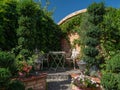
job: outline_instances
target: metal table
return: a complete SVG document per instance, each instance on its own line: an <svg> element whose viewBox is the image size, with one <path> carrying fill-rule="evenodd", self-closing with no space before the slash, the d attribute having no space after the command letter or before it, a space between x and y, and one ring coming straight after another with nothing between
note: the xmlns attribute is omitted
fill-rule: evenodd
<svg viewBox="0 0 120 90"><path fill-rule="evenodd" d="M56 71L58 68L59 67L63 67L61 68L65 70L64 66L65 62L65 52L61 51L52 51L50 52L49 53L49 57L51 58L50 62L51 60L50 69L48 70L53 69Z"/></svg>

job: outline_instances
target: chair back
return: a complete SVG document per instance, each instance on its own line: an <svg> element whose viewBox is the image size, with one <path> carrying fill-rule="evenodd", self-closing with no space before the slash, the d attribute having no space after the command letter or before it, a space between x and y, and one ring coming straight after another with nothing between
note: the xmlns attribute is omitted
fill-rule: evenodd
<svg viewBox="0 0 120 90"><path fill-rule="evenodd" d="M72 57L72 59L76 59L78 56L79 52L74 48L72 51L71 59Z"/></svg>

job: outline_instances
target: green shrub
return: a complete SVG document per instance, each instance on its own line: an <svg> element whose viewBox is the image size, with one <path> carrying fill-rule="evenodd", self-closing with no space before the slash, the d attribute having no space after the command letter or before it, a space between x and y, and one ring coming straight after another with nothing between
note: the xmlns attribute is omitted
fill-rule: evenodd
<svg viewBox="0 0 120 90"><path fill-rule="evenodd" d="M117 78L118 82L118 90L120 90L120 72L118 75L118 80Z"/></svg>
<svg viewBox="0 0 120 90"><path fill-rule="evenodd" d="M111 59L106 62L106 69L103 74L101 81L101 83L105 89L106 90L120 90L120 53L117 54L111 58Z"/></svg>
<svg viewBox="0 0 120 90"><path fill-rule="evenodd" d="M8 52L0 51L0 68L8 68L13 75L15 75L15 73L17 69L16 68L15 58L14 54Z"/></svg>
<svg viewBox="0 0 120 90"><path fill-rule="evenodd" d="M111 73L105 73L102 77L101 82L102 86L106 89L104 90L118 90L118 85L117 87L118 83L117 80L117 76L115 74Z"/></svg>
<svg viewBox="0 0 120 90"><path fill-rule="evenodd" d="M86 47L84 50L84 54L91 57L96 57L94 56L98 55L98 53L99 53L97 49L92 47Z"/></svg>
<svg viewBox="0 0 120 90"><path fill-rule="evenodd" d="M100 43L99 42L97 39L91 38L90 37L85 40L85 44L91 46L96 46Z"/></svg>
<svg viewBox="0 0 120 90"><path fill-rule="evenodd" d="M5 87L8 83L10 79L11 75L10 71L8 69L4 68L0 68L0 87Z"/></svg>
<svg viewBox="0 0 120 90"><path fill-rule="evenodd" d="M0 51L0 67L5 68L10 68L13 64L15 59L14 55L8 52Z"/></svg>
<svg viewBox="0 0 120 90"><path fill-rule="evenodd" d="M106 70L109 71L113 72L114 73L120 73L120 53L116 55L112 58L110 59L112 60L108 60L106 66Z"/></svg>
<svg viewBox="0 0 120 90"><path fill-rule="evenodd" d="M25 90L25 86L24 85L21 81L17 80L14 80L10 82L8 86L7 90Z"/></svg>
<svg viewBox="0 0 120 90"><path fill-rule="evenodd" d="M30 51L26 49L22 49L19 54L23 56L26 61L30 55Z"/></svg>
<svg viewBox="0 0 120 90"><path fill-rule="evenodd" d="M94 57L86 56L82 58L85 60L84 61L88 63L87 66L91 66L95 64L96 63L96 59Z"/></svg>
<svg viewBox="0 0 120 90"><path fill-rule="evenodd" d="M100 31L98 26L93 26L91 25L89 29L91 29L87 31L86 34L88 36L96 39L98 37L101 35L101 31Z"/></svg>

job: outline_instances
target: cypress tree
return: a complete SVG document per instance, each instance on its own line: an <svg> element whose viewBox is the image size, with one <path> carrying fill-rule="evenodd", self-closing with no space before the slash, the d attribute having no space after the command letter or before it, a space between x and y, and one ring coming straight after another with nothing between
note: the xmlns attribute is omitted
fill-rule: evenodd
<svg viewBox="0 0 120 90"><path fill-rule="evenodd" d="M84 60L87 62L88 66L89 67L95 65L96 67L97 63L97 57L99 53L99 51L97 47L100 43L101 30L99 28L99 23L102 22L103 18L103 15L105 11L104 8L104 4L102 3L94 3L92 4L87 8L88 12L87 11L88 15L88 18L87 16L89 26L88 27L85 33L85 39L84 41L85 47L83 51L84 51Z"/></svg>

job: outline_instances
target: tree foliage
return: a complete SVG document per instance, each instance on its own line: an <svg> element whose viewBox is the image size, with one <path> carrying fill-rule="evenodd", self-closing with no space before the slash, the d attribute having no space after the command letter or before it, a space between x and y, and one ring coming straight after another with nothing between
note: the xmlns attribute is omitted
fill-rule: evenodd
<svg viewBox="0 0 120 90"><path fill-rule="evenodd" d="M15 48L18 49L18 47L20 47L24 49L27 49L33 52L35 49L36 48L42 51L48 52L49 51L60 50L60 42L61 34L62 34L60 29L54 22L51 17L50 12L40 6L40 3L38 3L33 0L3 0L1 1L0 2L0 48L3 50L11 50L13 47L16 53ZM22 49L18 50L17 50L17 54L20 50Z"/></svg>
<svg viewBox="0 0 120 90"><path fill-rule="evenodd" d="M18 45L21 45L23 48L31 50L35 49L35 40L36 28L36 24L35 26L36 22L37 7L36 4L31 0L27 0L29 1L23 1L19 2L18 9L18 10L20 17L18 23L19 21L19 28L17 30L17 34L19 37L18 41Z"/></svg>
<svg viewBox="0 0 120 90"><path fill-rule="evenodd" d="M17 39L16 30L18 27L18 22L17 24L18 16L18 11L17 13L16 8L17 2L14 0L2 0L0 3L0 48L3 50L9 50L14 47L15 47L17 43Z"/></svg>
<svg viewBox="0 0 120 90"><path fill-rule="evenodd" d="M36 22L36 27L37 25L36 29L36 33L37 31L35 39L39 41L36 41L36 47L40 49L41 50L46 51L46 52L54 50L57 51L55 50L60 50L60 46L61 48L60 43L60 39L62 35L61 28L60 30L59 26L54 23L53 20L42 11L40 10L37 15L37 19L38 18Z"/></svg>
<svg viewBox="0 0 120 90"><path fill-rule="evenodd" d="M102 32L101 43L103 51L104 51L105 57L109 57L116 54L119 50L120 52L120 38L119 40L120 34L120 24L119 20L120 14L120 9L111 8L107 8L106 11L105 15L104 16L103 22L101 24Z"/></svg>

